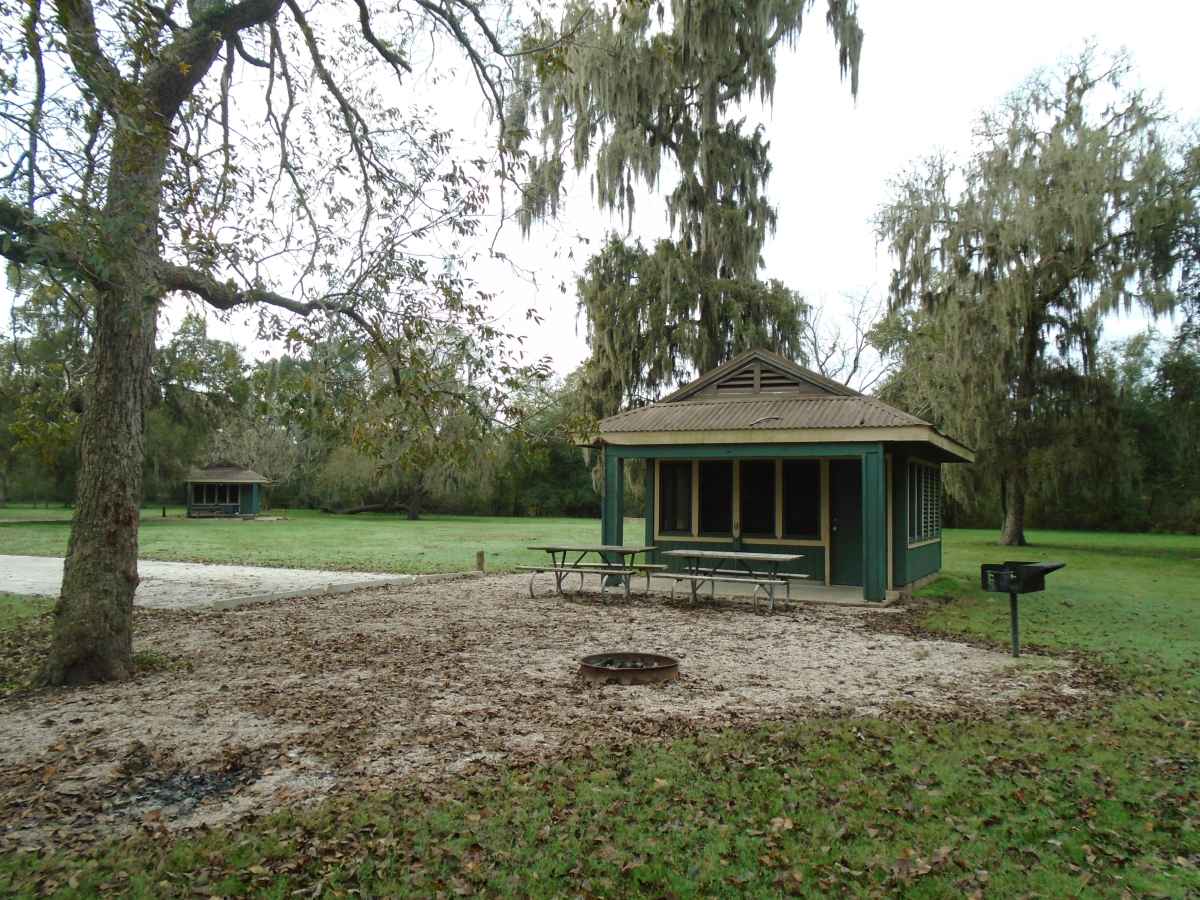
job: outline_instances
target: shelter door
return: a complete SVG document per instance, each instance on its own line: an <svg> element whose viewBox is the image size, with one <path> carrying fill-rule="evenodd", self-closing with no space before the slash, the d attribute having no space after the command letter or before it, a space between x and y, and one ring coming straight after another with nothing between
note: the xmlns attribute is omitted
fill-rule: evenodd
<svg viewBox="0 0 1200 900"><path fill-rule="evenodd" d="M862 489L862 465L859 459L832 460L830 464L830 578L832 584L861 586L863 582Z"/></svg>

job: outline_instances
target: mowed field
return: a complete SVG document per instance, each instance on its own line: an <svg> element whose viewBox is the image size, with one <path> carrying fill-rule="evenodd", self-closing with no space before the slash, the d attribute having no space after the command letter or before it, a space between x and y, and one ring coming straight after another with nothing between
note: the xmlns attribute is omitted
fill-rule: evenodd
<svg viewBox="0 0 1200 900"><path fill-rule="evenodd" d="M1190 897L1200 890L1200 537L1031 531L1034 546L1016 551L995 546L993 531L947 531L944 575L905 610L868 616L863 627L916 638L940 637L1004 650L1008 636L1007 599L978 590L978 563L1013 558L1062 560L1068 567L1050 576L1047 591L1022 600L1023 666L1049 665L1058 656L1083 673L1075 693L969 705L934 713L901 703L876 716L814 712L763 725L673 733L615 745L599 742L587 753L427 784L399 783L369 794L345 795L236 824L178 836L153 833L109 844L33 852L0 848L0 892L7 895L242 896L336 895L393 896L636 896ZM309 535L305 546L265 548L250 538L272 523L147 523L145 534L199 535L233 529L244 538L232 560L341 565L346 558L386 560L396 572L454 559L430 554L428 538L460 545L459 559L486 547L497 568L520 560L524 543L597 539L598 523L575 520L431 519L423 523L295 517L292 536ZM43 642L50 617L35 609L0 620L0 651ZM37 537L61 526L0 526L0 545L60 553L65 536ZM210 543L204 553L233 553L238 547L230 538Z"/></svg>
<svg viewBox="0 0 1200 900"><path fill-rule="evenodd" d="M413 522L401 516L373 514L337 516L309 510L288 511L285 517L265 516L258 520L186 519L181 508L168 508L164 518L161 508L143 510L139 537L140 557L158 560L394 573L452 572L473 569L477 550L485 551L488 570L507 571L520 564L545 561L546 553L527 550L528 545L548 542L599 543L600 519L471 517L429 516ZM0 507L0 554L65 556L70 525L69 510ZM640 542L643 537L641 520L628 520L625 540Z"/></svg>

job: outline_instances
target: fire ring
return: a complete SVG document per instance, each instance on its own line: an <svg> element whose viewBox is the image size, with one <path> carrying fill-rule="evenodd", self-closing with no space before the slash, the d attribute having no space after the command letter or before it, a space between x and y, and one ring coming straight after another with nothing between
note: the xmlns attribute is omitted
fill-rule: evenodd
<svg viewBox="0 0 1200 900"><path fill-rule="evenodd" d="M655 654L631 652L611 652L587 656L581 660L580 675L591 683L630 685L675 681L679 676L679 663L674 658Z"/></svg>

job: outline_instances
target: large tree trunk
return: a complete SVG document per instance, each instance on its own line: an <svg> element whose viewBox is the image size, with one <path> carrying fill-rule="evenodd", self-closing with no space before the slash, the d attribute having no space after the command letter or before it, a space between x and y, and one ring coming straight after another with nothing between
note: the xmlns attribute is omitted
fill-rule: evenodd
<svg viewBox="0 0 1200 900"><path fill-rule="evenodd" d="M1006 478L1004 488L1005 494L1004 499L1005 517L999 544L1006 546L1026 546L1027 542L1024 534L1027 475L1022 465L1018 470L1011 471Z"/></svg>
<svg viewBox="0 0 1200 900"><path fill-rule="evenodd" d="M77 499L60 597L54 612L53 641L42 679L51 684L71 684L128 678L132 673L132 630L133 598L137 583L138 513L143 484L144 422L160 292L153 267L158 247L157 227L160 184L166 157L166 139L153 124L141 123L133 129L119 129L114 141L103 236L97 255L106 277L105 287L98 289L92 352L93 371L87 403L81 421Z"/></svg>

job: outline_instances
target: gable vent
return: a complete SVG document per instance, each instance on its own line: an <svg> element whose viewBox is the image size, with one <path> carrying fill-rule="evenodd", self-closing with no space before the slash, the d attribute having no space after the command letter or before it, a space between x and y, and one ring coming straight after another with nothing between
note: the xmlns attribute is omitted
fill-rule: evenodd
<svg viewBox="0 0 1200 900"><path fill-rule="evenodd" d="M747 367L724 378L716 385L716 389L719 394L744 393L753 393L755 389L756 377L755 367Z"/></svg>
<svg viewBox="0 0 1200 900"><path fill-rule="evenodd" d="M760 374L760 390L774 392L792 392L797 390L798 384L795 378L772 369L763 368Z"/></svg>

